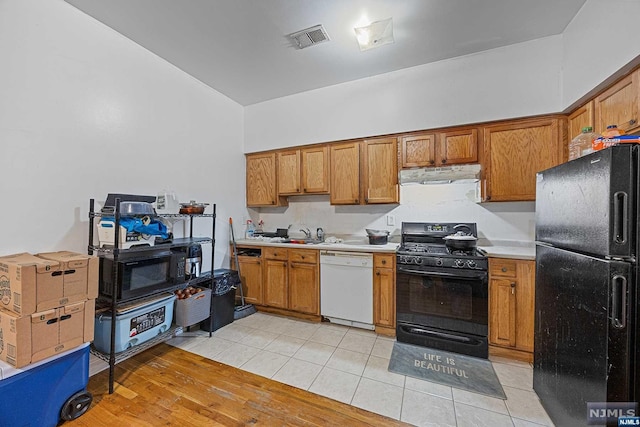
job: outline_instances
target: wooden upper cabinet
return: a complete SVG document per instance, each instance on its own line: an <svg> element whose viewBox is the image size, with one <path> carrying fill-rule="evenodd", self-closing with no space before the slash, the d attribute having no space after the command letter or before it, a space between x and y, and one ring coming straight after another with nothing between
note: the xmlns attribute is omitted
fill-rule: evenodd
<svg viewBox="0 0 640 427"><path fill-rule="evenodd" d="M640 99L640 68L625 77L595 98L595 132L602 133L608 125L615 124L621 129L627 132L634 132L640 129L638 114Z"/></svg>
<svg viewBox="0 0 640 427"><path fill-rule="evenodd" d="M435 134L428 133L401 137L401 168L423 167L435 166L435 151L436 147Z"/></svg>
<svg viewBox="0 0 640 427"><path fill-rule="evenodd" d="M301 157L300 150L289 150L285 151L277 151L277 169L278 173L277 177L278 187L278 194L283 195L300 194L301 192L300 180L301 174Z"/></svg>
<svg viewBox="0 0 640 427"><path fill-rule="evenodd" d="M277 206L279 201L277 193L276 162L276 152L264 153L250 154L246 155L246 202L248 207L273 206Z"/></svg>
<svg viewBox="0 0 640 427"><path fill-rule="evenodd" d="M478 132L476 128L438 133L438 137L437 154L436 161L440 166L453 164L476 163L478 160Z"/></svg>
<svg viewBox="0 0 640 427"><path fill-rule="evenodd" d="M334 205L347 204L360 204L360 142L351 142L353 143L333 144L330 147L330 203Z"/></svg>
<svg viewBox="0 0 640 427"><path fill-rule="evenodd" d="M434 133L428 133L405 136L400 139L401 147L401 167L404 168L438 166L443 166L455 164L474 163L478 162L478 131L475 127L474 128L459 129Z"/></svg>
<svg viewBox="0 0 640 427"><path fill-rule="evenodd" d="M581 134L583 128L591 126L595 132L594 122L594 101L592 100L576 110L568 116L568 133L567 137L569 141Z"/></svg>
<svg viewBox="0 0 640 427"><path fill-rule="evenodd" d="M329 192L329 150L327 145L317 147L301 149L302 171L302 192L306 194L325 194Z"/></svg>
<svg viewBox="0 0 640 427"><path fill-rule="evenodd" d="M564 134L566 129L565 120L555 117L530 120L514 121L484 127L483 201L520 201L535 200L536 178L536 173L562 163L565 157Z"/></svg>
<svg viewBox="0 0 640 427"><path fill-rule="evenodd" d="M363 179L363 186L365 197L365 203L369 204L390 203L399 203L399 189L397 163L397 140L395 137L364 140Z"/></svg>

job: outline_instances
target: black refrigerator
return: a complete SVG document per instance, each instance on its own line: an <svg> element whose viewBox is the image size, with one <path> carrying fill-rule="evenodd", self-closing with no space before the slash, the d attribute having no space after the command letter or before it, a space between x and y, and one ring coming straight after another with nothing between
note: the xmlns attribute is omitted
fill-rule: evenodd
<svg viewBox="0 0 640 427"><path fill-rule="evenodd" d="M594 403L637 402L640 396L638 310L639 229L640 175L639 171L640 145L625 144L602 150L538 173L536 191L536 277L533 387L554 423L559 426L584 426L595 421L587 416ZM608 424L618 426L613 418ZM606 425L602 420L595 425Z"/></svg>

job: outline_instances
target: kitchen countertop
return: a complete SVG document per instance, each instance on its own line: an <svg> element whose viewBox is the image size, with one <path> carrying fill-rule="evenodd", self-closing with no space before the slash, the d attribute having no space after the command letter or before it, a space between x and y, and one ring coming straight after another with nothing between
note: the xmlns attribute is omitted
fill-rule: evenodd
<svg viewBox="0 0 640 427"><path fill-rule="evenodd" d="M487 256L499 258L507 258L527 260L535 260L536 251L534 242L520 241L512 241L506 240L498 241L478 240L478 247L486 252Z"/></svg>
<svg viewBox="0 0 640 427"><path fill-rule="evenodd" d="M394 253L398 248L400 243L388 243L384 245L369 245L366 241L358 240L345 240L340 243L331 243L305 244L291 243L271 242L267 240L257 239L242 239L235 242L239 246L248 246L281 247L301 249L328 250L379 253ZM520 259L525 260L535 260L535 243L525 241L497 240L491 241L482 239L478 241L478 247L486 252L488 257Z"/></svg>
<svg viewBox="0 0 640 427"><path fill-rule="evenodd" d="M399 243L388 243L384 245L370 245L364 241L354 240L346 240L341 243L334 243L302 244L292 243L270 242L265 240L255 239L243 239L235 241L237 246L262 246L283 247L301 249L345 251L378 253L382 252L391 253L395 252L399 246Z"/></svg>

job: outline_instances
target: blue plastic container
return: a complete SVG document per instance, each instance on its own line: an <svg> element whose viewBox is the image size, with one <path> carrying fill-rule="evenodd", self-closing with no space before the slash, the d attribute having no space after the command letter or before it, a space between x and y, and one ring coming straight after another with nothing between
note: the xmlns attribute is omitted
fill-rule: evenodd
<svg viewBox="0 0 640 427"><path fill-rule="evenodd" d="M65 420L74 419L86 412L91 402L91 395L86 391L89 375L89 344L87 343L77 349L61 355L55 356L42 362L19 369L10 370L7 378L0 380L0 426L41 427L56 426L61 419Z"/></svg>
<svg viewBox="0 0 640 427"><path fill-rule="evenodd" d="M167 331L171 326L173 320L174 306L176 299L175 294L169 294L146 304L120 313L116 315L115 352L118 353L145 342ZM95 320L94 347L102 353L109 353L111 346L111 314L97 313Z"/></svg>

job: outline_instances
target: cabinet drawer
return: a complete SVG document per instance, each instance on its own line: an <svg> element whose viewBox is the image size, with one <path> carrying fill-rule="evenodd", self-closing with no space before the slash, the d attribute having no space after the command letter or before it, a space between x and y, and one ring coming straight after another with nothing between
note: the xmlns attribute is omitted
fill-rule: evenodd
<svg viewBox="0 0 640 427"><path fill-rule="evenodd" d="M510 277L516 277L517 273L516 267L517 263L515 260L503 259L495 259L493 258L489 260L490 271L489 272L491 276Z"/></svg>
<svg viewBox="0 0 640 427"><path fill-rule="evenodd" d="M374 254L374 266L377 268L393 268L394 264L395 254Z"/></svg>
<svg viewBox="0 0 640 427"><path fill-rule="evenodd" d="M267 259L283 260L287 261L287 249L283 248L265 247L263 251L264 253L264 257Z"/></svg>
<svg viewBox="0 0 640 427"><path fill-rule="evenodd" d="M291 248L288 252L289 257L289 261L294 262L311 263L315 264L318 260L318 250L291 250Z"/></svg>

